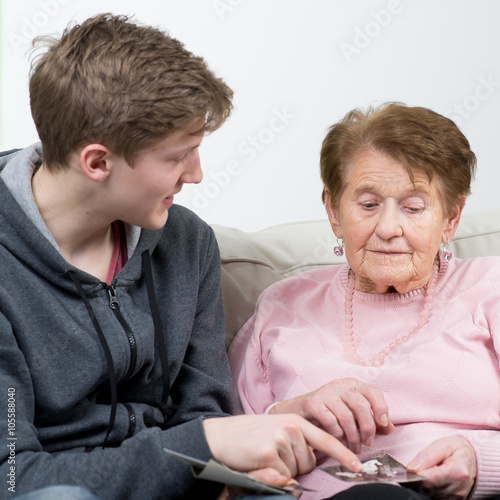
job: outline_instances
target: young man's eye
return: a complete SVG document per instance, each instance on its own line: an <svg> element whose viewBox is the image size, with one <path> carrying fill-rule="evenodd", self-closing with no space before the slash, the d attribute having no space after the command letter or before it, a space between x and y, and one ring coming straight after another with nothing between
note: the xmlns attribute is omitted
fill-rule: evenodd
<svg viewBox="0 0 500 500"><path fill-rule="evenodd" d="M186 154L181 157L173 158L166 160L177 164L183 163L187 158L189 153Z"/></svg>
<svg viewBox="0 0 500 500"><path fill-rule="evenodd" d="M198 147L195 147L193 148L187 152L186 153L186 154L179 158L174 160L177 163L184 163L193 152L197 150Z"/></svg>

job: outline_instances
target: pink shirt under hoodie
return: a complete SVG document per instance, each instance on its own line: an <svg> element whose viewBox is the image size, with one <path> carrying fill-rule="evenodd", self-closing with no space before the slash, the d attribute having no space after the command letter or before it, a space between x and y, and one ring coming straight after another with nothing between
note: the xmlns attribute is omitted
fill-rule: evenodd
<svg viewBox="0 0 500 500"><path fill-rule="evenodd" d="M353 377L379 387L383 391L389 407L389 415L397 430L388 436L377 436L373 447L363 447L362 461L386 452L406 465L421 450L439 437L458 434L468 439L476 451L478 473L472 498L480 498L500 492L500 257L482 257L442 263L434 296L430 321L414 335L389 354L382 367L366 367L351 363L344 350L344 306L348 266L335 266L309 271L281 281L265 290L258 301L255 314L238 333L229 352L236 393L241 401L240 412L262 414L274 403L314 390L332 380ZM420 289L404 294L368 294L355 291L353 309L355 346L361 356L371 359L390 342L409 333L419 321L426 289ZM304 493L302 500L325 498L352 485L317 469L299 479L302 485L315 489L318 493ZM334 459L318 459L318 466L335 464Z"/></svg>

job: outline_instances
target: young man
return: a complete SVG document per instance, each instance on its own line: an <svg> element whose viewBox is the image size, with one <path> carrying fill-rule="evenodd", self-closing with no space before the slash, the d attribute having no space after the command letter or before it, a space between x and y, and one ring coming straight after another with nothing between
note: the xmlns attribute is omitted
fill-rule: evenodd
<svg viewBox="0 0 500 500"><path fill-rule="evenodd" d="M230 378L224 345L224 316L219 277L219 256L214 234L208 226L188 210L172 203L184 184L202 181L198 149L204 134L218 128L230 114L232 92L205 64L160 30L135 24L121 16L101 15L66 30L33 65L30 82L31 109L42 144L3 156L0 166L0 352L1 427L9 447L1 447L1 472L8 482L4 488L14 496L54 485L78 486L102 499L216 498L223 486L194 479L188 466L163 452L165 447L205 460L214 458L234 468L280 484L315 466L312 447L336 457L348 467L361 467L354 455L329 435L296 416L228 416L232 411Z"/></svg>

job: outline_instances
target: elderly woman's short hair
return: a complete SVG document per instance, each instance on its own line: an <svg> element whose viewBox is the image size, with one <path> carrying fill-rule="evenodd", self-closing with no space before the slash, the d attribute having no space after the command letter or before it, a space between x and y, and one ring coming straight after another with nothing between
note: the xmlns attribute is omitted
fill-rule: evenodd
<svg viewBox="0 0 500 500"><path fill-rule="evenodd" d="M372 107L367 110L355 109L348 113L342 120L330 127L322 145L320 160L321 174L324 185L330 193L332 207L338 208L341 196L348 182L349 168L357 157L369 152L378 152L400 162L407 170L412 182L414 169L419 168L426 173L430 182L436 175L437 185L445 209L449 216L457 205L462 205L469 194L476 167L476 158L467 139L452 120L424 107L410 107L400 103L387 103L378 107ZM323 202L326 194L323 190Z"/></svg>

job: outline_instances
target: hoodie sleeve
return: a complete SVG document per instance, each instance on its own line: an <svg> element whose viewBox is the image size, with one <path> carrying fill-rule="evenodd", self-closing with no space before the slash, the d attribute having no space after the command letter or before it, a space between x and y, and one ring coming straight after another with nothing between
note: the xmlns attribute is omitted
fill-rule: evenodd
<svg viewBox="0 0 500 500"><path fill-rule="evenodd" d="M116 447L95 447L89 453L82 447L47 453L39 439L37 413L36 384L43 383L43 370L46 364L38 370L24 358L22 341L18 341L6 316L0 314L0 392L4 395L0 402L0 434L4 442L0 449L0 472L4 478L0 498L7 497L6 493L18 495L51 485L77 485L86 488L102 499L119 500L130 498L216 498L222 488L221 484L195 480L188 465L164 453L163 448L169 448L205 460L213 459L203 429L203 418L227 415L231 410L231 385L224 343L224 318L219 276L220 264L216 241L212 232L208 232L208 239L199 258L203 261L195 288L198 295L188 348L179 373L172 387L178 407L167 429L163 430L157 427L143 428Z"/></svg>
<svg viewBox="0 0 500 500"><path fill-rule="evenodd" d="M166 447L207 460L211 454L205 439L201 417L165 431L155 428L146 429L123 442L120 446L111 448L95 448L90 453L81 448L52 453L44 451L38 437L35 421L36 405L30 373L12 334L6 335L9 328L2 316L0 320L1 335L0 348L0 390L3 395L0 405L0 426L3 443L0 449L0 472L3 478L0 498L9 498L47 486L61 484L82 486L103 499L150 498L163 498L167 499L195 497L202 491L207 492L207 498L216 497L222 485L195 481L188 467L165 453L162 448Z"/></svg>
<svg viewBox="0 0 500 500"><path fill-rule="evenodd" d="M205 236L206 240L198 257L200 261L199 274L197 284L198 289L196 311L194 322L188 326L191 332L189 344L182 362L180 372L176 377L171 389L173 399L178 407L170 422L171 426L199 416L200 412L209 417L216 417L233 413L233 404L230 369L224 342L225 328L225 320L220 277L220 256L215 236L211 228L206 227Z"/></svg>

